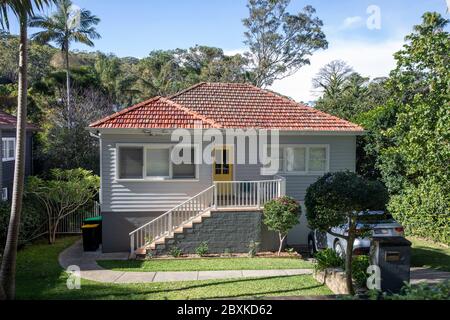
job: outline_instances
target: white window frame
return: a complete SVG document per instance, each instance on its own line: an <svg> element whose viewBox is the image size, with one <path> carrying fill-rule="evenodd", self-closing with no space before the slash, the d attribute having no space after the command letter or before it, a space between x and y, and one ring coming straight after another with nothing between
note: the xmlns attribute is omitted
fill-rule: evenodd
<svg viewBox="0 0 450 320"><path fill-rule="evenodd" d="M283 159L282 168L280 168L280 173L284 175L322 175L330 171L330 145L328 144L280 144L279 147L280 151L279 152L283 154L282 159ZM287 148L306 148L306 156L305 171L292 171L290 172L286 170L287 166ZM325 171L309 171L310 153L310 148L326 148L326 160Z"/></svg>
<svg viewBox="0 0 450 320"><path fill-rule="evenodd" d="M7 201L8 199L8 189L7 187L3 187L2 190L2 201Z"/></svg>
<svg viewBox="0 0 450 320"><path fill-rule="evenodd" d="M11 161L15 161L16 142L16 138L14 137L3 137L2 140L2 161L4 162ZM9 155L9 153L8 146L10 141L13 141L14 150L13 155L13 157L8 157L3 154L3 147L6 143L6 150Z"/></svg>
<svg viewBox="0 0 450 320"><path fill-rule="evenodd" d="M125 182L199 182L199 165L197 160L199 156L199 146L196 144L154 144L146 144L120 143L116 145L116 181ZM169 157L175 147L180 148L194 148L194 154L195 178L191 179L181 179L173 178L173 162L169 160L169 176L155 177L147 176L147 170L146 166L147 160L147 150L156 149L169 149ZM120 179L120 166L119 162L120 160L119 154L119 150L123 147L142 147L143 151L143 170L142 174L143 178L137 179Z"/></svg>

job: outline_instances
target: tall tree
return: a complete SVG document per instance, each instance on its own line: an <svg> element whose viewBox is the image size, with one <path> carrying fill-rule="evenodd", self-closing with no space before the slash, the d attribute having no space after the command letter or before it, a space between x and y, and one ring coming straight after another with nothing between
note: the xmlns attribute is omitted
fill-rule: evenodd
<svg viewBox="0 0 450 320"><path fill-rule="evenodd" d="M69 52L71 42L78 42L92 47L94 44L92 40L100 38L100 34L96 30L94 26L99 24L100 20L97 16L93 15L89 10L76 8L70 0L57 0L57 11L50 16L36 16L31 19L30 26L44 29L43 31L35 33L32 38L42 43L55 42L59 47L64 55L64 59L66 72L66 100L68 112L68 126L71 127L70 116L70 105L71 101L70 96L70 65Z"/></svg>
<svg viewBox="0 0 450 320"><path fill-rule="evenodd" d="M382 146L379 163L383 178L391 194L389 209L400 222L404 224L408 232L424 237L431 237L438 241L450 243L450 181L449 171L450 155L450 108L450 70L449 65L450 35L446 28L449 21L437 13L428 12L424 14L422 24L415 26L413 33L407 36L403 49L395 54L398 66L391 73L388 86L392 95L387 104L388 111L395 110L395 121L392 127L380 132L381 137L388 138L388 143Z"/></svg>
<svg viewBox="0 0 450 320"><path fill-rule="evenodd" d="M29 17L33 14L35 9L39 9L53 1L50 0L0 0L0 23L2 28L9 28L9 20L8 13L12 12L19 21L20 31L19 58L18 95L17 121L16 140L16 156L15 166L10 220L8 228L8 233L0 270L0 300L15 298L15 280L17 249L20 221L20 216L22 209L24 183L25 161L25 147L27 108L27 61L28 45L27 30Z"/></svg>
<svg viewBox="0 0 450 320"><path fill-rule="evenodd" d="M307 6L300 12L296 14L291 14L286 11L291 0L249 0L247 6L249 10L249 17L242 21L247 30L245 34L246 39L245 44L249 46L250 52L247 54L252 62L254 75L253 83L260 87L265 87L270 85L276 80L282 79L298 71L301 67L310 63L309 58L317 49L327 49L328 44L322 31L323 22L318 17L314 16L316 11L312 6Z"/></svg>
<svg viewBox="0 0 450 320"><path fill-rule="evenodd" d="M336 97L341 93L348 78L354 71L352 67L345 62L341 60L334 60L322 67L317 74L313 79L313 85L315 89L319 89L323 91L324 95L331 97Z"/></svg>

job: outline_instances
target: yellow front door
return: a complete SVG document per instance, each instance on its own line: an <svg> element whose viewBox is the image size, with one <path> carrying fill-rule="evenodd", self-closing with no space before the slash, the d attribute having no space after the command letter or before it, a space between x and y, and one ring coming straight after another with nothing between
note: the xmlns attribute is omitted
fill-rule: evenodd
<svg viewBox="0 0 450 320"><path fill-rule="evenodd" d="M224 147L215 148L214 151L213 174L213 181L233 181L233 159L232 148L224 146Z"/></svg>

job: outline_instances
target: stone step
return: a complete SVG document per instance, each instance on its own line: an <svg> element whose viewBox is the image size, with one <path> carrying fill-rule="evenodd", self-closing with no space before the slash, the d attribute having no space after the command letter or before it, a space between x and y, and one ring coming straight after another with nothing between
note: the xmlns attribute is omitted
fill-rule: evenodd
<svg viewBox="0 0 450 320"><path fill-rule="evenodd" d="M211 211L207 211L198 217L192 220L180 227L175 230L174 230L172 234L161 238L152 243L143 249L146 251L148 250L152 251L153 250L164 250L167 244L172 240L172 241L176 239L176 235L180 235L184 234L187 229L192 229L194 226L194 224L200 224L202 223L204 219L211 217Z"/></svg>

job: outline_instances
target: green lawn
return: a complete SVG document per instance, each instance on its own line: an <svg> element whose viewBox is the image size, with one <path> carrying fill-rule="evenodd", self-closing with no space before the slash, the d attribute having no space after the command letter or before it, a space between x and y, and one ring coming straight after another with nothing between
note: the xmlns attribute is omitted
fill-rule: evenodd
<svg viewBox="0 0 450 320"><path fill-rule="evenodd" d="M105 268L120 271L142 272L143 271L151 272L160 271L206 271L229 270L260 270L283 269L294 269L313 268L312 263L296 258L204 258L192 259L177 259L138 261L133 260L127 261L98 261L99 265Z"/></svg>
<svg viewBox="0 0 450 320"><path fill-rule="evenodd" d="M32 245L19 252L18 258L17 281L17 299L150 299L201 299L279 296L306 295L327 295L333 293L326 287L321 285L308 275L257 279L251 279L202 281L159 283L136 285L105 284L82 280L80 290L68 290L66 286L67 274L62 270L57 261L58 254L65 248L73 244L76 238L59 239L56 244L52 246L42 243Z"/></svg>
<svg viewBox="0 0 450 320"><path fill-rule="evenodd" d="M428 267L436 269L443 271L450 271L450 249L449 247L413 237L407 237L413 243L412 248L412 252L411 263L413 267Z"/></svg>

